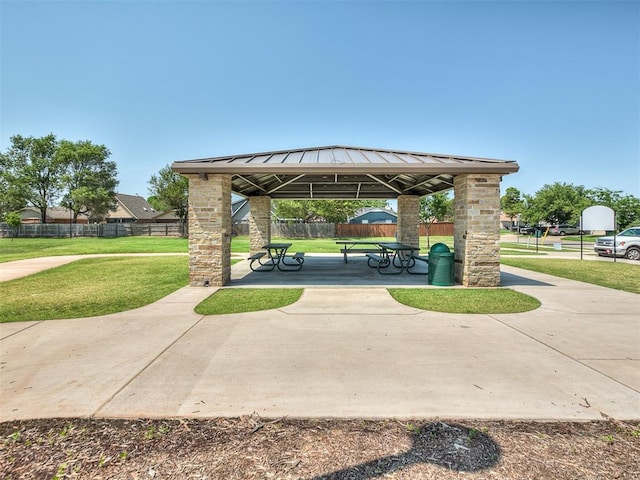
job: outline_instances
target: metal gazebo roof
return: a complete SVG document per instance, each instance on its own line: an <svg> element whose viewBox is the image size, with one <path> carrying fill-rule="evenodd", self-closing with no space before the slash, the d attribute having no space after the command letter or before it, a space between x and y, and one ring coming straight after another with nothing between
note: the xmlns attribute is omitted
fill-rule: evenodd
<svg viewBox="0 0 640 480"><path fill-rule="evenodd" d="M437 154L342 146L327 146L199 159L173 162L172 171L184 174L228 174L232 176L232 190L236 193L245 196L267 195L275 199L381 199L394 198L400 195L424 195L452 189L453 179L457 174L506 174L518 172L519 166L515 161Z"/></svg>

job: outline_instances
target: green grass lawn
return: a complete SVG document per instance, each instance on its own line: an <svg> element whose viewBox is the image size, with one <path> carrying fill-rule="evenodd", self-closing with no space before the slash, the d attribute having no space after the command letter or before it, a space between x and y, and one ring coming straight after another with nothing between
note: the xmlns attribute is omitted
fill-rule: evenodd
<svg viewBox="0 0 640 480"><path fill-rule="evenodd" d="M20 279L0 283L0 322L7 322L87 317L130 310L152 303L188 284L188 258L181 256L156 257L94 258L81 260Z"/></svg>
<svg viewBox="0 0 640 480"><path fill-rule="evenodd" d="M640 285L639 266L620 262L606 262L586 260L539 258L501 258L501 263L507 265L526 269L557 276L634 293L640 293Z"/></svg>
<svg viewBox="0 0 640 480"><path fill-rule="evenodd" d="M152 237L136 236L134 237L100 238L92 237L58 238L30 238L0 239L0 262L4 262L38 257L68 255L134 253L188 253L188 239L171 237ZM338 240L381 241L394 242L394 238L384 238L376 237L339 239L335 238L295 239L275 237L271 241L292 243L291 251L299 251L309 253L339 253L340 246L334 243ZM249 253L249 236L238 236L231 239L231 253ZM431 236L430 245L440 242L446 244L453 250L453 237L437 237ZM424 251L428 250L426 237L420 237L421 247Z"/></svg>
<svg viewBox="0 0 640 480"><path fill-rule="evenodd" d="M302 296L303 289L279 288L257 288L227 289L223 288L213 294L196 306L195 312L204 315L210 315L251 312L278 308L295 303Z"/></svg>
<svg viewBox="0 0 640 480"><path fill-rule="evenodd" d="M393 298L404 305L425 310L449 313L480 314L520 313L536 309L541 305L539 301L532 297L506 288L486 289L477 289L473 288L463 289L431 289L409 288L389 288L389 292Z"/></svg>
<svg viewBox="0 0 640 480"><path fill-rule="evenodd" d="M129 310L154 302L188 283L188 259L184 256L171 257L135 257L86 259L21 279L0 283L0 322L84 317ZM32 239L0 239L0 262L28 258L57 255L99 253L182 253L188 250L187 239L164 237L121 237L116 238ZM418 308L455 313L502 313L526 311L538 307L537 300L507 289L391 289L392 294L398 301ZM620 263L543 258L504 258L500 260L505 264L640 294L637 265ZM207 314L233 313L276 308L298 301L302 289L222 289L198 306L198 313ZM291 250L312 253L338 253L340 246L335 243L336 239L295 239L275 238L272 240L292 242ZM249 249L248 237L234 237L232 241L232 253L247 253ZM452 247L452 237L430 237L430 244L442 242ZM518 253L517 243L502 245L504 254ZM426 251L426 238L421 238L421 247ZM383 241L379 238L364 239L352 240Z"/></svg>
<svg viewBox="0 0 640 480"><path fill-rule="evenodd" d="M517 249L505 248L501 248L500 250L500 254L503 255L546 255L546 253L542 251L540 251L536 253L535 250L527 250Z"/></svg>
<svg viewBox="0 0 640 480"><path fill-rule="evenodd" d="M188 253L188 240L184 238L166 237L152 237L136 236L134 237L100 238L92 237L58 238L30 238L0 239L0 262L4 262L32 258L51 256L86 254L137 253Z"/></svg>

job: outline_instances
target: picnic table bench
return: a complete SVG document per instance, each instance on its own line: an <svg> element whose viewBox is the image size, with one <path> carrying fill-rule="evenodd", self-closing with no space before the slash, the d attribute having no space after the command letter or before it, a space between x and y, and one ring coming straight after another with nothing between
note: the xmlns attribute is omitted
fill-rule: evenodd
<svg viewBox="0 0 640 480"><path fill-rule="evenodd" d="M266 250L258 252L248 257L250 261L250 270L258 272L272 271L276 268L281 271L297 271L301 269L304 262L304 252L297 252L293 255L287 255L287 251L291 244L289 243L270 243L262 247ZM256 261L258 266L253 267ZM288 260L293 260L293 262L287 261ZM267 256L266 260L262 260Z"/></svg>
<svg viewBox="0 0 640 480"><path fill-rule="evenodd" d="M404 271L410 274L424 274L426 273L410 270L416 266L416 261L428 262L428 257L418 255L419 247L418 247L395 242L391 243L380 243L379 245L382 250L380 253L367 253L368 263L369 267L376 268L380 274L400 274ZM391 266L395 269L384 270Z"/></svg>
<svg viewBox="0 0 640 480"><path fill-rule="evenodd" d="M345 264L349 262L347 256L349 254L361 253L368 254L382 253L382 249L379 243L381 242L363 241L336 241L336 244L344 246L339 250L343 255Z"/></svg>

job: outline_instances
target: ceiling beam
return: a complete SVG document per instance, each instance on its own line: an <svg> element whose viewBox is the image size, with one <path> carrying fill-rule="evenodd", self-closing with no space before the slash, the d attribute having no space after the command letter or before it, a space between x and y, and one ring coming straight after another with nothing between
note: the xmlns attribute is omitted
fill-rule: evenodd
<svg viewBox="0 0 640 480"><path fill-rule="evenodd" d="M395 192L399 194L405 193L401 190L392 185L387 182L380 179L371 174L367 174L367 178L368 177L374 180Z"/></svg>
<svg viewBox="0 0 640 480"><path fill-rule="evenodd" d="M301 174L287 181L268 191L266 193L270 195L272 193L296 181L305 176L304 174Z"/></svg>
<svg viewBox="0 0 640 480"><path fill-rule="evenodd" d="M236 177L242 180L256 188L264 192L266 192L266 190L261 186L253 182L241 175L236 175Z"/></svg>

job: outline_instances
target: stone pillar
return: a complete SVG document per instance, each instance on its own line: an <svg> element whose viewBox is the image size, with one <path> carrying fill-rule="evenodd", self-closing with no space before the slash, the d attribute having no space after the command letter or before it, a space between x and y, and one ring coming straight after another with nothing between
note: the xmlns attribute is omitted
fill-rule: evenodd
<svg viewBox="0 0 640 480"><path fill-rule="evenodd" d="M419 246L419 196L411 195L401 195L397 197L398 210L397 223L397 240L401 243L414 246Z"/></svg>
<svg viewBox="0 0 640 480"><path fill-rule="evenodd" d="M249 198L250 209L249 214L249 231L250 236L249 240L250 252L250 256L263 250L263 246L271 241L271 198L268 196L256 196Z"/></svg>
<svg viewBox="0 0 640 480"><path fill-rule="evenodd" d="M190 286L222 286L230 282L231 266L231 175L212 175L187 175L189 180L189 209L188 213L189 227Z"/></svg>
<svg viewBox="0 0 640 480"><path fill-rule="evenodd" d="M467 174L454 177L455 212L454 235L455 272L456 282L468 287L496 287L500 285L500 185L501 177L497 174Z"/></svg>

